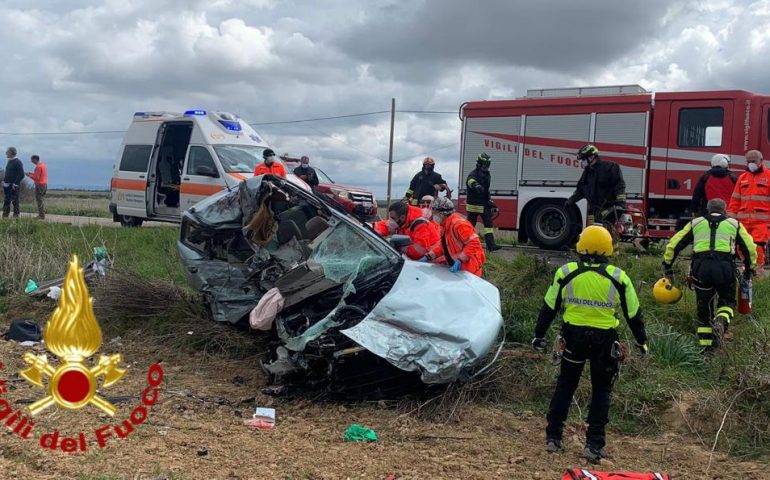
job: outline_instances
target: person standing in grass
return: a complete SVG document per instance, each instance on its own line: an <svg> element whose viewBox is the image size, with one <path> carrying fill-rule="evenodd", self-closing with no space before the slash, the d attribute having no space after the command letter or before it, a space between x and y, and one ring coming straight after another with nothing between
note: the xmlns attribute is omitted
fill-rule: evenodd
<svg viewBox="0 0 770 480"><path fill-rule="evenodd" d="M22 163L17 157L17 151L15 147L9 147L6 152L7 163L2 184L4 196L3 209L3 218L7 218L10 213L11 205L13 205L13 214L14 218L18 218L20 214L19 202L20 186L24 178L24 171Z"/></svg>
<svg viewBox="0 0 770 480"><path fill-rule="evenodd" d="M47 166L41 161L39 155L31 155L31 161L35 166L33 173L26 173L26 176L30 178L34 183L35 187L35 195L38 211L38 219L45 219L45 211L44 198L47 192L47 181L48 177L47 170Z"/></svg>
<svg viewBox="0 0 770 480"><path fill-rule="evenodd" d="M622 349L617 332L619 321L615 314L622 312L634 336L639 353L644 357L648 352L647 335L637 294L629 277L622 269L608 263L613 251L612 236L603 226L592 225L583 230L577 243L578 261L566 263L557 270L552 284L546 293L536 326L532 347L537 351L545 352L546 346L545 334L558 313L563 310L563 318L560 371L547 416L546 451L553 453L563 451L562 436L565 421L586 362L590 363L592 399L587 418L586 443L582 456L595 464L607 455L605 429L608 422L612 388L618 372Z"/></svg>

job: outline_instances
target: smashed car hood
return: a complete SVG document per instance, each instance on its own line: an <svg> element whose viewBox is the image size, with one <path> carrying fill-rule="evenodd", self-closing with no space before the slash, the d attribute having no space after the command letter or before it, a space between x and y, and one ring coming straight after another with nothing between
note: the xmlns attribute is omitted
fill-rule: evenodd
<svg viewBox="0 0 770 480"><path fill-rule="evenodd" d="M341 333L398 368L407 371L419 371L424 383L445 383L461 378L481 361L492 347L502 326L502 320L499 292L495 286L476 276L464 271L453 273L443 266L407 261L392 288L359 324Z"/></svg>

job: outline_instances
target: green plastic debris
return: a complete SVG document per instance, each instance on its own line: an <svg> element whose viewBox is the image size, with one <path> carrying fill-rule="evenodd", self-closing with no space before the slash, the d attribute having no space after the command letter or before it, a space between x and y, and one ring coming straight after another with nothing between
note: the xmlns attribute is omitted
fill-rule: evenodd
<svg viewBox="0 0 770 480"><path fill-rule="evenodd" d="M28 294L38 289L38 286L34 280L30 279L29 278L27 285L25 289L25 293Z"/></svg>
<svg viewBox="0 0 770 480"><path fill-rule="evenodd" d="M353 424L345 430L343 437L345 441L370 442L374 442L378 440L377 434L372 430L368 428L362 426L358 424Z"/></svg>
<svg viewBox="0 0 770 480"><path fill-rule="evenodd" d="M100 261L106 259L107 257L107 251L105 247L100 246L98 247L94 247L94 254L96 261Z"/></svg>

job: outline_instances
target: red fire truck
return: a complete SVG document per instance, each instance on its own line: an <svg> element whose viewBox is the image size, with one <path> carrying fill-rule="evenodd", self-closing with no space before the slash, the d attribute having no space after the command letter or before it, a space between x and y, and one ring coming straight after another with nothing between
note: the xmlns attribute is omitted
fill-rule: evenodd
<svg viewBox="0 0 770 480"><path fill-rule="evenodd" d="M475 166L477 156L484 151L492 157L492 197L500 212L495 224L498 228L517 230L520 242L530 241L541 248L561 248L571 243L585 224L586 204L585 199L572 208L564 208L565 200L572 194L582 171L575 154L583 144L596 144L602 158L620 164L626 185L628 208L619 222L621 239L663 239L672 235L680 219L691 216L689 206L693 191L700 177L710 166L710 159L716 152L730 155L732 169L739 173L746 167L744 152L755 148L770 157L770 97L739 90L668 93L651 93L636 85L621 86L528 90L526 97L512 100L467 102L461 106L462 136L459 200L460 211L465 209L467 175Z"/></svg>

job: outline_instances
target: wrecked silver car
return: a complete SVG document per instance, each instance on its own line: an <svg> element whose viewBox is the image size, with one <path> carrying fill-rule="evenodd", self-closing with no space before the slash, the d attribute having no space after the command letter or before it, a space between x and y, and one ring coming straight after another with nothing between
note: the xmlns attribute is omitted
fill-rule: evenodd
<svg viewBox="0 0 770 480"><path fill-rule="evenodd" d="M248 322L252 328L269 332L272 337L270 355L262 365L273 381L334 388L380 388L390 381L402 387L410 383L441 384L468 377L479 368L502 328L499 293L493 285L467 272L451 273L447 268L405 260L391 244L359 221L282 178L267 175L244 180L237 189L226 190L200 202L184 213L178 247L190 284L201 293L213 320L235 324Z"/></svg>

